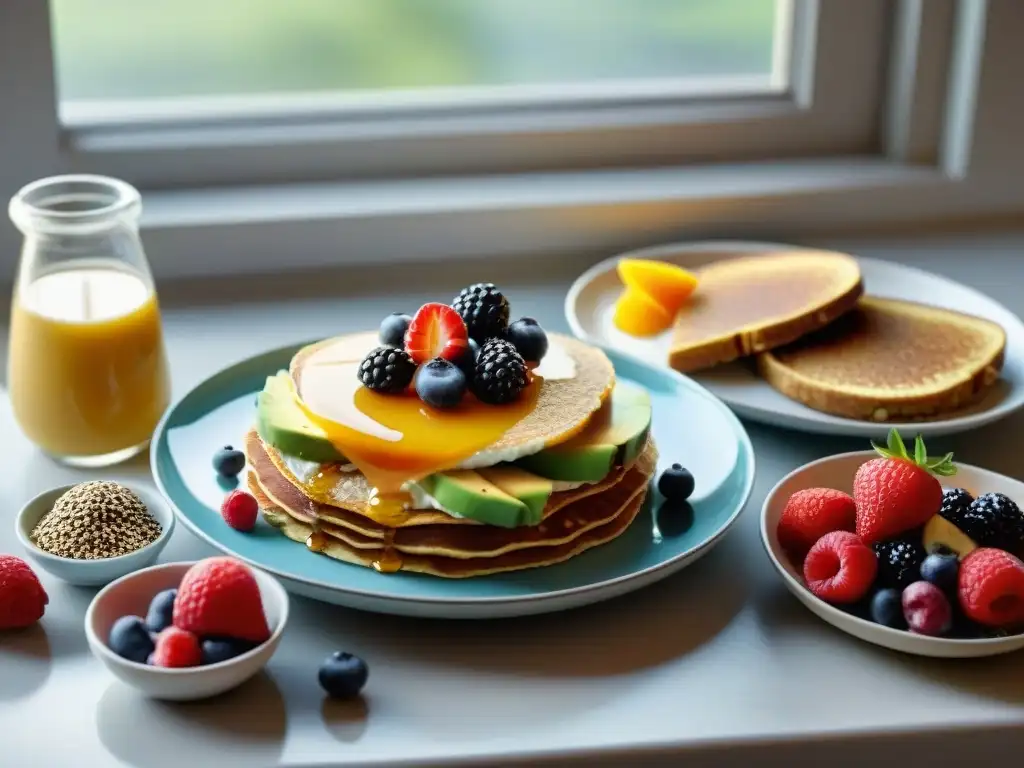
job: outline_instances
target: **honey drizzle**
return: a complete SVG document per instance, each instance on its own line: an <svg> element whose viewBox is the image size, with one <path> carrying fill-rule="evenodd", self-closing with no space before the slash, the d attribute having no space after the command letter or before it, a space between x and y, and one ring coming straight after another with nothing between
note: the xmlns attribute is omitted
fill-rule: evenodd
<svg viewBox="0 0 1024 768"><path fill-rule="evenodd" d="M393 545L393 541L396 533L395 529L391 529L386 536L381 556L372 562L372 567L377 571L385 574L398 572L403 567L403 562L399 554L395 549Z"/></svg>
<svg viewBox="0 0 1024 768"><path fill-rule="evenodd" d="M344 456L358 467L375 490L370 496L371 518L384 524L402 514L410 501L402 489L405 483L457 466L460 462L492 444L534 409L544 377L536 375L517 401L501 406L485 405L468 394L457 408L442 411L427 407L414 394L386 395L371 391L359 383L357 372L362 355L377 343L372 334L345 338L320 348L307 359L296 373L296 401L308 418L325 432L328 438ZM328 483L317 478L317 488Z"/></svg>

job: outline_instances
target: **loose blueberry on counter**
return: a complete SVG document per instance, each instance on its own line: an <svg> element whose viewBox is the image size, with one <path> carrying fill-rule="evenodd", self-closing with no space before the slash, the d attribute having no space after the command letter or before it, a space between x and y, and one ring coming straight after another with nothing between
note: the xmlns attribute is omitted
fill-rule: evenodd
<svg viewBox="0 0 1024 768"><path fill-rule="evenodd" d="M887 588L877 591L871 600L870 613L872 621L881 625L897 629L906 629L906 622L904 618L900 592L895 589Z"/></svg>
<svg viewBox="0 0 1024 768"><path fill-rule="evenodd" d="M156 647L143 619L138 616L122 616L115 621L109 633L108 644L112 651L123 658L142 664L146 664L149 657Z"/></svg>
<svg viewBox="0 0 1024 768"><path fill-rule="evenodd" d="M157 593L150 602L145 621L147 629L152 633L158 633L165 629L172 624L173 605L177 593L177 589L168 589Z"/></svg>
<svg viewBox="0 0 1024 768"><path fill-rule="evenodd" d="M549 343L545 332L534 318L524 317L510 324L506 331L506 339L512 343L526 362L531 363L539 363L548 350Z"/></svg>
<svg viewBox="0 0 1024 768"><path fill-rule="evenodd" d="M235 449L230 445L226 445L215 453L213 459L213 466L215 470L219 475L229 477L238 475L244 467L246 462L245 456L243 452Z"/></svg>
<svg viewBox="0 0 1024 768"><path fill-rule="evenodd" d="M692 474L678 463L674 463L660 475L657 485L659 492L667 499L677 502L687 500L693 493L695 486L695 481Z"/></svg>
<svg viewBox="0 0 1024 768"><path fill-rule="evenodd" d="M942 554L929 554L920 565L920 575L922 579L933 584L948 593L953 592L957 589L959 562L956 555Z"/></svg>
<svg viewBox="0 0 1024 768"><path fill-rule="evenodd" d="M321 663L318 673L318 679L322 688L333 698L351 698L358 695L367 682L369 670L366 664L361 658L346 652L335 652Z"/></svg>
<svg viewBox="0 0 1024 768"><path fill-rule="evenodd" d="M405 334L412 320L410 315L402 313L392 313L383 320L380 326L379 338L381 343L389 347L402 348L404 345L404 340Z"/></svg>
<svg viewBox="0 0 1024 768"><path fill-rule="evenodd" d="M415 390L422 401L435 408L447 408L456 406L461 400L467 389L467 377L459 367L453 363L442 358L435 358L420 368L415 378Z"/></svg>
<svg viewBox="0 0 1024 768"><path fill-rule="evenodd" d="M201 665L208 665L223 662L247 652L255 646L250 642L232 639L204 639L201 644Z"/></svg>

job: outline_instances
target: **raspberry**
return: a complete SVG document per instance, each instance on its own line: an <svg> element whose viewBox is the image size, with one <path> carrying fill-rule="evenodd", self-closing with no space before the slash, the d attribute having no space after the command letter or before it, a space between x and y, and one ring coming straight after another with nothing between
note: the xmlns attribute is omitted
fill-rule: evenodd
<svg viewBox="0 0 1024 768"><path fill-rule="evenodd" d="M199 636L239 639L257 643L265 642L270 635L257 582L249 568L236 559L228 557L212 557L196 563L186 573L179 586L173 609L173 625Z"/></svg>
<svg viewBox="0 0 1024 768"><path fill-rule="evenodd" d="M839 530L854 531L856 511L854 501L850 495L831 488L811 488L795 492L789 497L777 528L779 543L799 564L815 542L827 533Z"/></svg>
<svg viewBox="0 0 1024 768"><path fill-rule="evenodd" d="M1008 552L991 548L979 548L970 553L961 563L958 580L958 596L963 611L971 619L986 626L999 628L1024 623L1024 563Z"/></svg>
<svg viewBox="0 0 1024 768"><path fill-rule="evenodd" d="M902 594L902 605L904 617L912 633L930 636L938 636L948 633L952 623L952 609L944 593L936 586L926 581L917 581L906 587Z"/></svg>
<svg viewBox="0 0 1024 768"><path fill-rule="evenodd" d="M804 561L803 572L806 585L815 596L831 604L854 604L866 595L874 580L877 572L877 559L874 553L856 534L846 531L834 531L824 535L812 546Z"/></svg>
<svg viewBox="0 0 1024 768"><path fill-rule="evenodd" d="M220 511L223 518L228 525L234 529L245 532L251 531L255 526L259 511L258 502L252 495L242 490L234 490L226 496L221 505Z"/></svg>
<svg viewBox="0 0 1024 768"><path fill-rule="evenodd" d="M43 617L48 600L48 596L35 573L25 561L13 555L0 554L0 630L29 627Z"/></svg>
<svg viewBox="0 0 1024 768"><path fill-rule="evenodd" d="M202 656L198 638L190 632L171 626L159 633L151 660L154 666L170 668L192 667L200 665Z"/></svg>

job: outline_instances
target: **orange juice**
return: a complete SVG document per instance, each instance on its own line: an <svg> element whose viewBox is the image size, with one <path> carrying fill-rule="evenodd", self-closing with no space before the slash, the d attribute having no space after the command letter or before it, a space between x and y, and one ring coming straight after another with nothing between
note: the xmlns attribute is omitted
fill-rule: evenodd
<svg viewBox="0 0 1024 768"><path fill-rule="evenodd" d="M70 460L137 452L144 447L169 400L169 381L157 300L152 286L136 274L113 267L88 267L48 273L20 285L13 300L9 357L9 389L15 416L26 435L47 453Z"/></svg>

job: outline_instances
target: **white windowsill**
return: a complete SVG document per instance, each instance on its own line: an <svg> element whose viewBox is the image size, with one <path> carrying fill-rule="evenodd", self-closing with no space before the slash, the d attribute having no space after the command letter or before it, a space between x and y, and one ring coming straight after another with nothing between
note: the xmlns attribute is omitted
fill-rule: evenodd
<svg viewBox="0 0 1024 768"><path fill-rule="evenodd" d="M670 239L700 236L786 236L858 225L860 219L914 218L915 209L950 195L959 184L931 167L901 165L874 158L842 158L703 166L465 177L160 191L144 194L143 238L158 277L273 272L329 266L582 251L602 252Z"/></svg>

